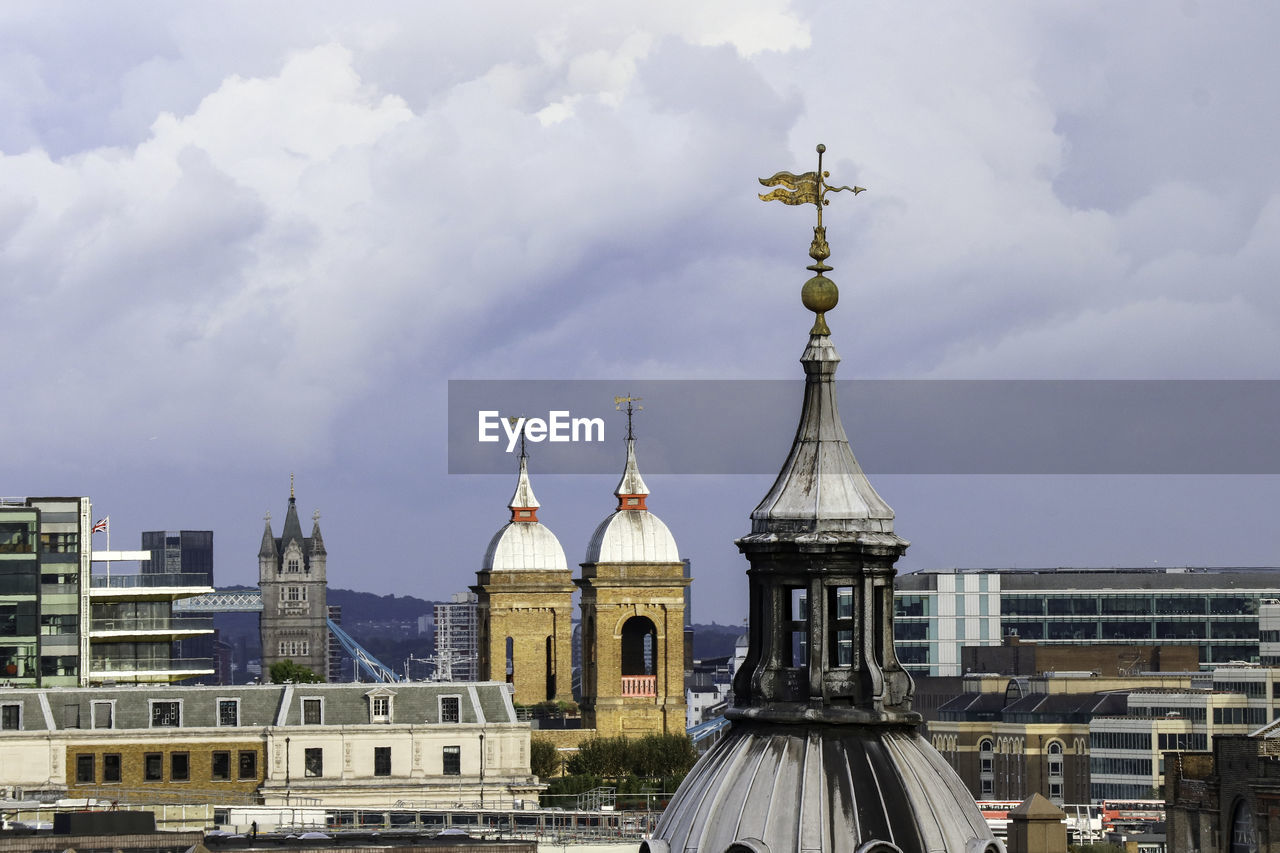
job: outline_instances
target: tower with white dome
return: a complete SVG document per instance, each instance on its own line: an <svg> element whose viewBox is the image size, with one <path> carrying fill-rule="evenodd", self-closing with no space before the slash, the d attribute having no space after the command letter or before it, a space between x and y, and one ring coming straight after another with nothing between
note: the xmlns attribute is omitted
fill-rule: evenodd
<svg viewBox="0 0 1280 853"><path fill-rule="evenodd" d="M472 590L478 595L479 667L481 680L507 681L514 686L514 701L523 704L572 700L571 670L572 596L575 589L563 549L555 535L537 519L538 502L530 485L525 451L522 446L517 487L509 503L511 518L491 539Z"/></svg>
<svg viewBox="0 0 1280 853"><path fill-rule="evenodd" d="M582 704L586 724L602 736L685 732L684 663L684 593L688 583L674 538L665 524L645 506L649 491L638 469L631 423L633 399L621 398L628 406L627 456L623 475L614 493L618 501L616 510L599 524L591 537L577 584L582 593Z"/></svg>

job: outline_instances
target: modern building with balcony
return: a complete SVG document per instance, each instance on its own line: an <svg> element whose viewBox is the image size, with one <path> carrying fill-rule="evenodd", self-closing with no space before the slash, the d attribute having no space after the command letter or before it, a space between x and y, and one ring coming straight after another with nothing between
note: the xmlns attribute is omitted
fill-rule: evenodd
<svg viewBox="0 0 1280 853"><path fill-rule="evenodd" d="M191 658L174 653L176 645L193 638L212 637L213 631L211 616L174 616L173 601L214 592L201 574L175 573L148 573L122 574L111 572L92 576L89 595L91 605L89 682L93 684L124 683L175 682L215 674L212 657ZM93 558L111 564L120 560L134 560L150 552L96 552Z"/></svg>

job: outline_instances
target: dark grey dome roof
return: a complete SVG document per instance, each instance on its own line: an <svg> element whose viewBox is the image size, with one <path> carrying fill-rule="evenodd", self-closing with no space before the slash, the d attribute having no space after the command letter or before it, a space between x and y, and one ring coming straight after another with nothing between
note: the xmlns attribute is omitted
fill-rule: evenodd
<svg viewBox="0 0 1280 853"><path fill-rule="evenodd" d="M739 722L695 767L682 786L688 793L671 802L646 849L652 853L693 850L703 853L724 853L734 844L759 851L823 851L827 853L877 849L881 841L906 853L946 850L981 853L994 843L990 831L972 796L940 755L911 726L764 726Z"/></svg>

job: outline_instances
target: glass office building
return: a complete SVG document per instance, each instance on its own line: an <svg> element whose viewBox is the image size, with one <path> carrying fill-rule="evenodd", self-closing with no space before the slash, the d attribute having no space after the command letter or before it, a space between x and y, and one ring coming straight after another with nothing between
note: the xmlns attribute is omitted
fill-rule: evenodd
<svg viewBox="0 0 1280 853"><path fill-rule="evenodd" d="M895 633L899 659L913 671L933 675L960 675L960 648L966 645L998 645L1007 636L1043 644L1075 644L1086 643L1192 645L1198 647L1201 666L1259 661L1260 611L1263 600L1280 598L1280 568L1207 568L988 570L924 571L900 575L897 579Z"/></svg>

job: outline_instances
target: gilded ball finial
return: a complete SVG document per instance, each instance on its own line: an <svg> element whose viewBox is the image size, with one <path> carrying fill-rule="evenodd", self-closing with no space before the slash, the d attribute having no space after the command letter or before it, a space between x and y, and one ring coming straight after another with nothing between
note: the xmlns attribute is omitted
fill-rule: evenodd
<svg viewBox="0 0 1280 853"><path fill-rule="evenodd" d="M826 149L824 144L819 143L816 147L817 153L821 154L825 153Z"/></svg>

